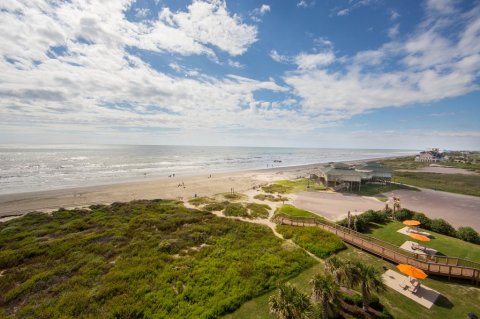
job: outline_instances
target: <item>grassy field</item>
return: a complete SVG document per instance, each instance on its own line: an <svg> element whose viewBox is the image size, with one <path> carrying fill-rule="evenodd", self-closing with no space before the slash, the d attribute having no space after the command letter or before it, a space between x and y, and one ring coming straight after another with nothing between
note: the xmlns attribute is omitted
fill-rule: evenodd
<svg viewBox="0 0 480 319"><path fill-rule="evenodd" d="M326 190L326 188L322 183L318 183L313 181L306 178L302 178L304 179L288 180L279 180L274 182L274 184L276 184L284 186L288 188L288 192L291 193L296 193L306 191L319 191Z"/></svg>
<svg viewBox="0 0 480 319"><path fill-rule="evenodd" d="M463 194L476 196L480 196L480 175L446 174L430 173L408 172L395 172L393 179L396 182L415 186L425 188L433 189L441 191Z"/></svg>
<svg viewBox="0 0 480 319"><path fill-rule="evenodd" d="M394 317L398 319L409 318L424 319L439 318L466 318L466 314L470 312L480 313L480 288L472 286L463 282L449 281L445 279L434 279L428 278L421 283L440 292L442 296L438 301L431 309L427 309L413 301L388 288L387 291L379 295L380 301ZM226 319L276 319L268 311L268 297L276 292L272 291L243 304L237 311L224 317ZM372 265L383 272L383 266L396 271L395 265L389 263L369 254L363 252L348 245L348 248L338 253L337 256L346 260L362 260L364 263ZM317 264L287 281L306 293L310 292L309 280L317 273L323 273L324 268L322 262Z"/></svg>
<svg viewBox="0 0 480 319"><path fill-rule="evenodd" d="M180 202L155 200L92 206L91 210L60 210L52 214L34 213L0 224L0 318L214 318L237 309L244 302L275 287L277 283L299 273L316 262L302 250L288 245L274 235L268 227L217 217L205 211L187 209Z"/></svg>
<svg viewBox="0 0 480 319"><path fill-rule="evenodd" d="M457 257L474 261L480 263L480 245L475 244L463 241L459 239L447 236L430 231L427 231L435 237L429 242L422 243L423 246L434 248L444 255L451 257ZM406 226L399 222L391 222L384 225L376 225L377 227L373 229L370 235L381 240L389 242L400 247L406 240L415 241L408 236L407 236L396 231Z"/></svg>

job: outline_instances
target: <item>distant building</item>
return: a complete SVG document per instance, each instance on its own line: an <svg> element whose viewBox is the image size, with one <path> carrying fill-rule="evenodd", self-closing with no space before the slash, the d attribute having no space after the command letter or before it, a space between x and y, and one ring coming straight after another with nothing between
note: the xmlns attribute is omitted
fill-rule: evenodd
<svg viewBox="0 0 480 319"><path fill-rule="evenodd" d="M334 188L336 190L344 189L349 190L356 189L360 189L362 184L373 183L385 183L391 181L392 172L384 168L381 164L373 162L368 163L359 165L349 165L342 163L330 163L327 165L322 167L318 167L315 171L310 174L311 178L316 179L323 183L325 186Z"/></svg>
<svg viewBox="0 0 480 319"><path fill-rule="evenodd" d="M444 154L440 153L438 148L433 148L432 150L428 151L423 151L419 153L421 154L416 155L415 160L417 162L435 162L442 161L446 160L443 155Z"/></svg>

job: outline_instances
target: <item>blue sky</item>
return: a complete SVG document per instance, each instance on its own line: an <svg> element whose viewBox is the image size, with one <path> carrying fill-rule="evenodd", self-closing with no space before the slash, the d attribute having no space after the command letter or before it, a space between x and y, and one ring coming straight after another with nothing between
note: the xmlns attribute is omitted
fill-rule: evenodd
<svg viewBox="0 0 480 319"><path fill-rule="evenodd" d="M0 3L0 143L34 143L173 144L423 149L430 147L453 149L480 149L480 82L480 1L417 0L271 1L170 1L164 0L66 1L18 0Z"/></svg>

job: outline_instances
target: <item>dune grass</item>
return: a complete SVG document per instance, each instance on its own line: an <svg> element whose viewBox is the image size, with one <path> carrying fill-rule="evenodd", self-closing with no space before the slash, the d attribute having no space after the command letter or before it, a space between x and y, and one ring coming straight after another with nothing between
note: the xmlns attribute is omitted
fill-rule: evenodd
<svg viewBox="0 0 480 319"><path fill-rule="evenodd" d="M265 204L251 203L247 203L245 208L249 209L250 215L254 218L268 218L269 216L269 212L271 209L271 207Z"/></svg>
<svg viewBox="0 0 480 319"><path fill-rule="evenodd" d="M60 210L51 214L35 213L0 224L0 317L6 318L215 318L237 309L243 302L275 287L277 282L288 278L313 264L314 260L302 250L293 247L285 248L285 242L274 236L269 227L217 217L205 211L187 209L182 204L175 201L154 200L91 206L91 210Z"/></svg>

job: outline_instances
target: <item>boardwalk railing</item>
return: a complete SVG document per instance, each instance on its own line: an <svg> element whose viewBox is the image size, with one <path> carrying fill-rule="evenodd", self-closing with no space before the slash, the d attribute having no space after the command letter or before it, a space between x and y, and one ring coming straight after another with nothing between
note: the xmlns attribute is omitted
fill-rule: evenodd
<svg viewBox="0 0 480 319"><path fill-rule="evenodd" d="M459 258L454 258L446 256L432 256L412 253L402 249L392 244L358 232L334 223L314 218L283 216L275 216L274 221L279 224L283 224L295 226L315 226L320 227L337 235L344 241L361 249L393 262L407 264L417 267L431 274L468 279L476 284L480 284L480 264L475 262Z"/></svg>

